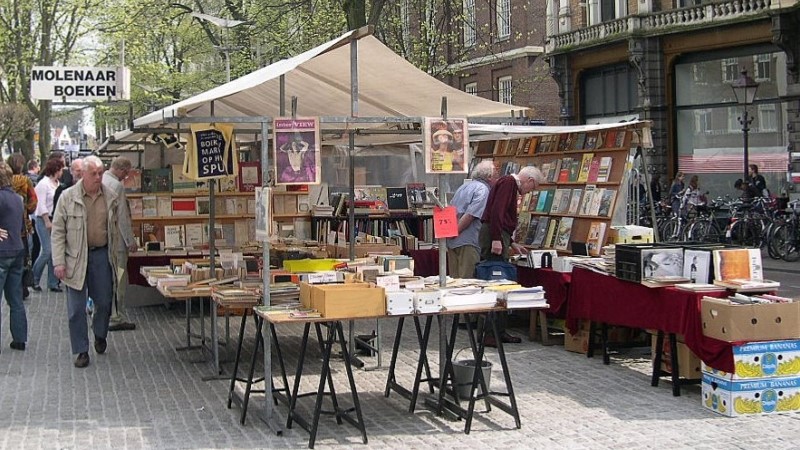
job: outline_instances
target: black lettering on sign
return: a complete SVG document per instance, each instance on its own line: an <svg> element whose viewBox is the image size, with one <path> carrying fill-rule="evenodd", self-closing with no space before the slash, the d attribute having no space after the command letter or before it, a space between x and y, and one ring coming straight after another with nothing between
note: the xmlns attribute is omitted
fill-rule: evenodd
<svg viewBox="0 0 800 450"><path fill-rule="evenodd" d="M197 152L198 176L202 178L220 177L227 174L224 162L225 140L223 133L214 129L196 131L194 134L195 142L195 148Z"/></svg>

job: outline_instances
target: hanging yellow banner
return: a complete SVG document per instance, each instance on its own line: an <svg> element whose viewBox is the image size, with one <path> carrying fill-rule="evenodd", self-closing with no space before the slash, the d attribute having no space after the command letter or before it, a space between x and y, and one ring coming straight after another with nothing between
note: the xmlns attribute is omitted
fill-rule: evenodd
<svg viewBox="0 0 800 450"><path fill-rule="evenodd" d="M235 143L233 126L226 124L191 124L191 135L186 147L183 169L183 175L192 180L198 180L236 176L238 172L238 154Z"/></svg>

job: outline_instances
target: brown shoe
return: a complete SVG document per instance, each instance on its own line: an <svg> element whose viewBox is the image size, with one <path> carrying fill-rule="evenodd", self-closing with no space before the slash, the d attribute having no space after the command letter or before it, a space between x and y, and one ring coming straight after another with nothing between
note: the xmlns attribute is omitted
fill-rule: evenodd
<svg viewBox="0 0 800 450"><path fill-rule="evenodd" d="M501 335L501 339L503 343L520 343L522 342L521 338L511 335L507 333L504 333Z"/></svg>
<svg viewBox="0 0 800 450"><path fill-rule="evenodd" d="M95 349L98 354L104 354L107 348L107 343L106 339L100 338L96 338L95 341L94 345Z"/></svg>
<svg viewBox="0 0 800 450"><path fill-rule="evenodd" d="M497 347L497 343L494 336L492 335L486 335L484 338L483 342L486 347Z"/></svg>
<svg viewBox="0 0 800 450"><path fill-rule="evenodd" d="M88 366L90 361L90 360L89 356L87 352L84 352L79 354L74 363L75 368L84 368Z"/></svg>

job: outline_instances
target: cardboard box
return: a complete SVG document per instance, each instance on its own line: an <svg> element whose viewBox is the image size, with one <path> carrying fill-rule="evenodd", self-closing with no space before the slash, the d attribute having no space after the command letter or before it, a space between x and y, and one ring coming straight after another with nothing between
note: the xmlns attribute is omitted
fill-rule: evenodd
<svg viewBox="0 0 800 450"><path fill-rule="evenodd" d="M677 346L678 366L678 374L680 378L689 379L701 379L702 375L701 366L702 362L683 342L682 336L677 336L678 340ZM668 373L672 373L670 346L668 337L665 336L663 343L663 349L661 365L661 370ZM651 345L652 359L655 359L657 337L652 335Z"/></svg>
<svg viewBox="0 0 800 450"><path fill-rule="evenodd" d="M800 376L800 340L785 340L781 341L753 342L743 345L733 345L733 353L735 368L735 373L729 373L715 369L703 363L702 371L713 376L733 381L740 380L747 380L759 378L794 377Z"/></svg>
<svg viewBox="0 0 800 450"><path fill-rule="evenodd" d="M311 285L308 294L310 298L310 307L320 312L324 318L347 318L381 316L386 314L385 290L372 284L362 283L347 283L345 284ZM303 292L301 284L301 300Z"/></svg>
<svg viewBox="0 0 800 450"><path fill-rule="evenodd" d="M750 415L758 415L773 414L800 411L800 377L784 377L745 381L731 381L708 374L702 374L702 401L705 408L720 414L731 417Z"/></svg>
<svg viewBox="0 0 800 450"><path fill-rule="evenodd" d="M609 235L609 242L617 244L635 244L650 243L654 242L654 233L652 228L634 225L625 225L623 226L612 226Z"/></svg>
<svg viewBox="0 0 800 450"><path fill-rule="evenodd" d="M386 292L386 310L388 315L399 315L412 314L414 311L414 293L407 290L397 290L399 291Z"/></svg>
<svg viewBox="0 0 800 450"><path fill-rule="evenodd" d="M565 330L564 339L564 347L566 351L568 351L582 354L586 354L588 349L588 343L589 331L579 331L574 335Z"/></svg>
<svg viewBox="0 0 800 450"><path fill-rule="evenodd" d="M725 299L706 297L702 298L701 317L704 335L727 342L758 341L768 341L800 338L800 302L763 304L737 304Z"/></svg>
<svg viewBox="0 0 800 450"><path fill-rule="evenodd" d="M400 246L392 244L364 243L359 243L355 245L355 258L362 258L371 253L378 253L394 255L400 255L402 250ZM333 255L334 258L347 259L349 258L349 244L344 245L328 246L328 253Z"/></svg>

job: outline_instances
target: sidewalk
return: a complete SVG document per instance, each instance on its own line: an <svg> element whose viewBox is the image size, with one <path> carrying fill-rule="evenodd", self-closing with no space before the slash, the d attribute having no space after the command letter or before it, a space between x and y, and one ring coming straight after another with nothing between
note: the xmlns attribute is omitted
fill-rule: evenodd
<svg viewBox="0 0 800 450"><path fill-rule="evenodd" d="M227 381L201 381L212 372L208 364L191 362L200 358L200 351L176 352L174 348L184 344L183 308L145 307L131 310L137 330L111 333L106 355L91 354L91 365L85 369L75 369L69 350L64 294L34 294L27 303L31 336L25 353L9 349L7 306L3 306L0 364L0 411L4 412L0 430L0 447L9 449L164 448L307 448L308 434L297 426L276 437L256 418L261 399L252 400L246 426L239 425L239 409L226 410ZM495 408L489 414L477 414L470 436L463 433L463 422L449 422L420 407L414 415L407 413L408 403L396 394L384 398L386 370L355 372L370 445L362 446L357 430L347 425L337 426L333 417L322 415L316 448L638 448L796 448L800 435L800 415L790 415L729 419L703 410L699 386L688 386L681 397L672 397L669 383L662 380L658 388L650 387L648 355L643 353L638 358L612 359L611 366L604 366L600 358L588 359L557 346L547 347L526 340L521 344L507 346L508 358L522 419L522 430L513 429L513 419ZM407 323L397 373L400 382L410 387L416 346L412 325ZM301 331L299 326L278 328L290 373L296 367L293 358ZM385 368L396 322L389 318L382 323ZM338 393L344 393L343 366L335 361L333 367ZM302 390L315 390L317 381L313 373L302 381ZM358 322L358 334L370 334L374 322ZM497 363L491 380L495 389L503 389ZM433 371L437 371L438 354L429 354ZM312 352L308 362L318 364L318 352ZM278 406L279 417L285 417L285 407ZM312 407L309 398L303 400L303 408ZM430 349L437 349L435 336Z"/></svg>

